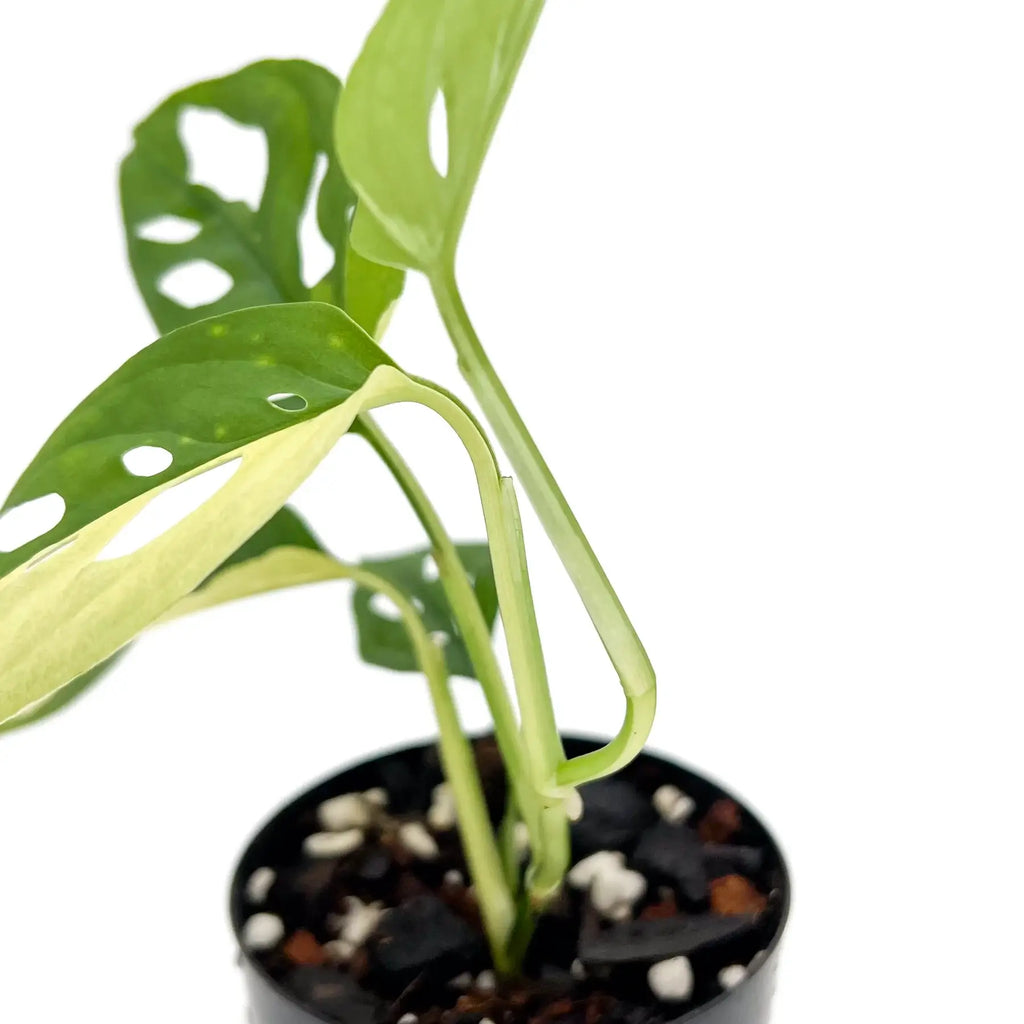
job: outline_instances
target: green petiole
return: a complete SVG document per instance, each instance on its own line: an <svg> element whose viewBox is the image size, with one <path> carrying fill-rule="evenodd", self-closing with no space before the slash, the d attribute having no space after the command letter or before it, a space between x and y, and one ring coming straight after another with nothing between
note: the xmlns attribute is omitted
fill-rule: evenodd
<svg viewBox="0 0 1024 1024"><path fill-rule="evenodd" d="M471 745L461 725L450 690L443 650L431 638L412 604L399 589L380 577L359 568L339 565L339 574L388 597L397 607L427 681L439 729L439 743L443 767L458 809L458 826L468 866L472 875L495 966L501 973L507 973L514 967L508 956L508 947L517 917L515 902L503 870L501 854L493 832Z"/></svg>
<svg viewBox="0 0 1024 1024"><path fill-rule="evenodd" d="M456 351L460 369L525 490L578 593L618 675L627 703L626 719L615 739L603 748L559 766L555 779L558 786L575 786L612 773L629 763L642 749L653 723L656 699L654 669L635 629L537 446L483 349L460 295L451 261L429 277L435 300Z"/></svg>
<svg viewBox="0 0 1024 1024"><path fill-rule="evenodd" d="M522 728L511 729L511 706L503 685L500 690L484 689L490 703L501 710L495 718L496 736L507 763L516 803L528 829L533 860L527 879L532 903L539 907L557 890L569 860L568 822L564 801L572 794L558 788L556 773L565 760L551 705L526 567L521 527L510 481L501 480L494 453L472 416L459 401L433 385L421 384L402 375L401 389L386 401L409 399L434 410L453 428L467 450L476 476L494 568L494 575L523 719ZM392 458L391 465L401 473L407 495L413 493L430 526L432 542L444 532L428 511L426 500L407 467ZM457 595L451 606L458 622L475 600L470 589L469 595Z"/></svg>

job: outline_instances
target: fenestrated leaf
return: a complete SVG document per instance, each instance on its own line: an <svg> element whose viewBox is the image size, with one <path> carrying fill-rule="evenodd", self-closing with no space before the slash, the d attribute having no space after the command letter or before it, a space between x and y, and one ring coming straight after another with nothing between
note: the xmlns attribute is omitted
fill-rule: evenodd
<svg viewBox="0 0 1024 1024"><path fill-rule="evenodd" d="M352 231L356 250L375 262L419 269L428 274L453 256L471 195L494 130L544 2L541 0L390 0L352 69L338 106L336 145L342 167L361 198ZM447 171L443 175L432 161L429 134L431 112L439 97L447 109Z"/></svg>
<svg viewBox="0 0 1024 1024"><path fill-rule="evenodd" d="M192 592L176 603L157 621L163 623L247 597L313 583L348 579L349 568L326 551L302 518L287 506L261 527ZM423 604L425 628L453 638L446 648L450 674L476 676L456 627L446 595L437 580L424 573L427 550L389 559L364 561L360 567L376 572L401 589L414 605ZM380 617L369 604L369 592L357 591L354 598L358 610L362 603L366 611L356 615L360 651L369 663L405 671L419 670L412 645L402 624ZM114 668L128 648L124 647L107 659L0 725L0 734L35 724L79 700ZM458 552L471 578L486 621L492 628L496 617L497 601L487 544L459 544Z"/></svg>
<svg viewBox="0 0 1024 1024"><path fill-rule="evenodd" d="M305 303L247 309L175 330L131 358L77 407L50 437L14 487L1 512L54 492L62 497L68 509L58 525L29 544L0 557L0 578L43 549L72 536L79 528L154 488L225 458L252 441L317 416L346 400L365 383L371 370L391 361L343 311L321 303ZM144 477L131 474L121 460L125 453L141 446L164 448L173 459L162 473ZM285 412L269 400L278 395L296 395L305 401L304 410Z"/></svg>
<svg viewBox="0 0 1024 1024"><path fill-rule="evenodd" d="M341 307L375 337L383 315L402 291L402 273L354 256L349 245L349 229L356 199L339 166L332 141L333 116L341 84L331 72L309 62L268 60L253 64L227 76L197 83L172 95L135 128L135 146L121 167L121 197L129 257L138 286L161 333L203 318L251 306L318 299ZM180 135L180 116L188 107L215 110L241 124L262 129L267 141L267 179L258 210L238 201L230 201L189 178L189 158ZM170 271L194 261L207 261L229 273L233 284L223 297L197 309L186 308L160 290L161 281ZM320 154L328 161L315 203L319 230L334 253L334 264L319 283L308 289L302 281L299 231ZM199 228L194 238L179 243L147 239L147 227L166 217L180 218Z"/></svg>
<svg viewBox="0 0 1024 1024"><path fill-rule="evenodd" d="M135 129L135 147L122 163L120 187L129 258L136 281L159 330L166 332L209 316L249 306L315 298L341 307L370 334L378 337L402 288L404 274L365 259L350 247L349 232L356 199L339 166L332 141L333 116L341 84L331 72L305 61L261 61L224 77L198 83L170 96ZM185 151L180 129L181 113L191 108L215 110L241 124L261 128L267 141L268 173L259 209L254 211L242 202L231 202L189 179L191 154ZM229 273L234 285L220 300L199 309L187 309L160 291L160 281L168 272L193 260L208 260ZM300 227L305 208L313 201L319 230L334 253L334 264L311 290L301 281ZM170 216L193 224L198 233L190 241L171 243L145 237L148 226ZM253 541L263 551L272 537L288 544L295 516L283 508ZM317 159L327 162L317 195L311 196Z"/></svg>
<svg viewBox="0 0 1024 1024"><path fill-rule="evenodd" d="M383 559L364 560L360 566L397 586L412 602L419 612L426 628L444 643L449 673L475 679L475 671L454 619L442 585L434 573L427 570L431 563L429 548ZM360 656L369 663L400 671L419 671L419 665L410 641L400 619L382 613L369 589L357 588L353 597L353 607L358 629ZM470 578L487 625L492 628L499 608L489 550L485 543L457 545L460 557Z"/></svg>
<svg viewBox="0 0 1024 1024"><path fill-rule="evenodd" d="M67 504L63 520L49 532L0 558L0 722L40 700L111 655L190 592L267 521L364 409L402 398L411 389L408 380L345 314L330 305L307 303L246 310L181 328L139 353L89 396L53 434L14 488L5 510L54 492ZM161 492L228 462L236 463L236 472L195 510L138 549L109 560L97 560L119 533ZM142 445L164 448L174 458L169 468L151 477L136 477L124 467L123 454ZM302 396L307 406L300 412L285 412L267 399L283 393Z"/></svg>

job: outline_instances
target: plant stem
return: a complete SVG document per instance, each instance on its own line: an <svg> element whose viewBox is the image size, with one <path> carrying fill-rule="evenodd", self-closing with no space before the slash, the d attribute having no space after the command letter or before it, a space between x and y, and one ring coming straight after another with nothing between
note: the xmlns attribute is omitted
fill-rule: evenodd
<svg viewBox="0 0 1024 1024"><path fill-rule="evenodd" d="M502 482L493 451L469 411L456 399L437 387L403 376L394 396L381 397L381 404L404 399L418 402L442 416L458 435L470 457L474 469L492 557L496 585L516 686L525 713L530 713L529 732L533 733L523 772L509 772L517 806L529 831L532 852L541 874L534 896L538 905L557 886L568 862L568 820L564 807L565 793L556 787L555 766L565 763L550 704L522 544L522 535L509 485ZM525 743L522 734L517 731L513 745Z"/></svg>
<svg viewBox="0 0 1024 1024"><path fill-rule="evenodd" d="M518 721L492 646L490 630L484 617L457 548L444 526L436 509L406 461L374 420L364 412L353 427L378 453L407 499L429 538L440 581L455 617L490 710L498 742L502 749L510 776L523 773L521 746L518 736Z"/></svg>
<svg viewBox="0 0 1024 1024"><path fill-rule="evenodd" d="M475 887L496 970L504 974L513 972L517 965L509 957L510 940L519 915L511 890L507 886L500 853L496 842L471 745L462 727L449 687L444 652L431 638L412 604L397 587L368 571L352 566L343 566L342 573L360 585L378 591L392 600L398 609L428 683L438 724L442 762L457 808L457 821L464 851Z"/></svg>
<svg viewBox="0 0 1024 1024"><path fill-rule="evenodd" d="M465 643L490 711L497 741L513 791L517 794L529 830L534 837L539 833L541 810L536 798L528 789L532 775L527 766L527 749L520 731L519 723L492 646L490 632L456 547L428 496L409 466L372 417L363 413L353 429L367 440L382 459L408 500L430 540L440 580Z"/></svg>
<svg viewBox="0 0 1024 1024"><path fill-rule="evenodd" d="M655 674L649 659L623 607L552 474L481 345L457 288L453 259L447 259L429 279L441 315L455 348L461 371L486 416L582 600L615 669L627 699L626 719L616 738L604 748L562 765L556 777L561 785L574 785L616 771L641 751L653 722L655 699Z"/></svg>
<svg viewBox="0 0 1024 1024"><path fill-rule="evenodd" d="M565 757L554 714L532 594L519 509L512 480L506 477L501 479L501 495L512 556L511 573L514 586L521 599L513 613L519 616L514 633L526 639L524 657L528 661L514 675L519 702L523 737L530 767L534 773L534 786L543 796L539 828L542 838L527 875L527 886L533 906L542 907L559 888L569 864L570 854L568 824L563 799L551 799L546 796Z"/></svg>
<svg viewBox="0 0 1024 1024"><path fill-rule="evenodd" d="M506 808L498 830L498 842L504 868L507 883L512 891L518 891L520 887L520 856L515 832L516 826L520 819L516 808L514 795L508 787L506 798Z"/></svg>

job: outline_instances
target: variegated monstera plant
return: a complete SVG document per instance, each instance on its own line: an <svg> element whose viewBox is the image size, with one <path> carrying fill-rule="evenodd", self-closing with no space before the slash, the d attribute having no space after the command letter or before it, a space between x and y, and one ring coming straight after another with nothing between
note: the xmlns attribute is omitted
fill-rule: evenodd
<svg viewBox="0 0 1024 1024"><path fill-rule="evenodd" d="M535 913L559 886L569 860L568 824L581 783L617 770L637 753L648 736L656 700L649 660L590 546L475 334L454 278L459 236L486 151L542 6L541 0L390 0L343 87L330 72L301 61L265 61L172 95L139 125L120 180L130 265L162 337L128 361L66 417L15 485L4 507L5 519L45 507L57 510L52 528L0 554L0 720L8 730L45 717L98 679L131 640L152 624L243 596L325 579L354 580L361 652L368 661L425 674L436 711L443 763L458 806L459 825L497 968L513 971L528 942ZM556 728L533 604L513 479L500 471L500 449L545 528L597 629L627 696L626 719L617 737L603 749L569 761ZM387 465L426 531L429 548L395 559L346 564L329 553L286 501L345 432L361 434ZM439 415L460 438L472 464L486 523L486 544L456 546L407 463L372 419L375 408L410 401ZM492 430L498 449L458 398L397 366L377 343L408 269L426 275L465 377ZM185 108L209 109L266 133L268 177L257 209L191 182L179 117ZM450 674L472 675L483 688L510 779L509 819L496 837L449 689ZM194 510L154 539L123 552L116 545L159 494L206 473L210 491ZM218 266L233 282L221 299L188 309L161 288L169 272L198 260ZM316 183L316 218L334 264L312 288L302 283L298 226ZM429 123L438 104L447 116L447 167L432 160ZM492 646L491 629L501 611L514 689L508 689ZM529 835L531 865L521 881L509 838L520 821ZM154 240L151 224L167 217L186 227L178 241ZM392 600L396 620L377 615L369 597L376 592ZM423 577L426 554L436 562L437 579Z"/></svg>

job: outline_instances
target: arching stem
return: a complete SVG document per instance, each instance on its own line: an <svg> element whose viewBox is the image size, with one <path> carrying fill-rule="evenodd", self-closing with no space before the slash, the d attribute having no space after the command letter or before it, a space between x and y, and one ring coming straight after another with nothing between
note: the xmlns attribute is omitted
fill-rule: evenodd
<svg viewBox="0 0 1024 1024"><path fill-rule="evenodd" d="M558 783L572 786L617 771L640 752L652 727L655 707L655 674L649 659L621 603L545 461L484 350L466 310L455 279L453 253L429 277L436 303L457 353L459 368L483 411L576 588L617 673L628 704L625 720L616 738L605 747L559 767Z"/></svg>

